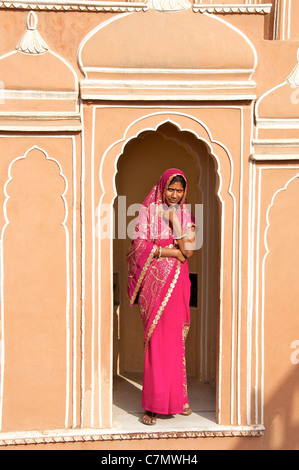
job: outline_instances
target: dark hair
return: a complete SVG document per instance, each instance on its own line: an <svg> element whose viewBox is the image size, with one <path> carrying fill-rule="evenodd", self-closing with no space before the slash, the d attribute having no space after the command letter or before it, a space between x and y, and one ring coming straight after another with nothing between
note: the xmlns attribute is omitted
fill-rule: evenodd
<svg viewBox="0 0 299 470"><path fill-rule="evenodd" d="M181 184L185 190L186 184L185 178L181 175L177 175L171 180L170 185L177 182L181 183Z"/></svg>

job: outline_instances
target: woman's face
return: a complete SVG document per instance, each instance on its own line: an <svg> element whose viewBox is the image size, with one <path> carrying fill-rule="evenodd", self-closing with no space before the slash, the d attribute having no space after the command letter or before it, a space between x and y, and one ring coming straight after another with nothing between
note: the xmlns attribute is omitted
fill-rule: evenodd
<svg viewBox="0 0 299 470"><path fill-rule="evenodd" d="M165 193L165 201L168 206L179 204L184 194L184 189L181 183L179 182L174 182L176 183L171 183L168 187Z"/></svg>

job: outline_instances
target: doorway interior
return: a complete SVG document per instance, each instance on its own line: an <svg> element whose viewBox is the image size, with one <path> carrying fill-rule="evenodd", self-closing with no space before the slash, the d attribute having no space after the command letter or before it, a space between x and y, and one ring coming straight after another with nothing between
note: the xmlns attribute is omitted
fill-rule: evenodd
<svg viewBox="0 0 299 470"><path fill-rule="evenodd" d="M125 258L130 241L119 221L124 219L124 212L134 204L140 204L164 171L168 168L179 168L186 174L188 181L188 203L193 208L195 204L202 204L202 216L201 225L202 246L188 262L192 287L190 305L191 325L186 344L186 355L189 399L193 414L187 418L183 416L162 417L158 422L162 430L170 429L195 429L202 426L208 427L216 424L217 343L220 302L219 278L220 268L220 210L217 190L219 183L214 159L209 153L207 145L190 132L181 130L170 121L160 125L156 131L146 130L127 143L118 161L116 180L117 197L114 203L115 225L115 233L113 245L114 292L113 389L113 427L118 427L124 430L141 429L144 433L145 427L141 422L143 411L141 407L141 394L144 353L143 352L143 328L137 304L130 308L127 299L127 269ZM137 216L137 212L125 218L127 226Z"/></svg>

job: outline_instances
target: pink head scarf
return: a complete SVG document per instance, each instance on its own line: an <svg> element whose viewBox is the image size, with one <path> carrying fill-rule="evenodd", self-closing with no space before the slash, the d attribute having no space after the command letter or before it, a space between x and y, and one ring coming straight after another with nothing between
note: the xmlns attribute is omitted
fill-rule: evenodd
<svg viewBox="0 0 299 470"><path fill-rule="evenodd" d="M133 240L127 255L128 272L129 276L128 281L128 293L130 304L133 304L143 279L151 264L158 246L165 246L173 243L173 236L171 228L164 223L162 218L158 216L159 208L165 201L165 192L173 178L178 175L182 176L185 181L185 189L184 194L180 202L177 214L181 221L183 229L186 230L188 226L194 225L194 219L186 207L187 187L187 179L183 172L178 169L172 168L165 171L160 178L158 182L152 189L144 201L140 210Z"/></svg>
<svg viewBox="0 0 299 470"><path fill-rule="evenodd" d="M181 200L180 205L181 206L186 203L187 189L187 181L186 177L182 171L178 169L168 169L163 173L158 182L149 194L143 203L143 205L147 206L148 202L152 203L154 198L154 202L157 204L165 203L165 193L170 183L174 177L179 175L183 177L185 181L185 189L184 194Z"/></svg>
<svg viewBox="0 0 299 470"><path fill-rule="evenodd" d="M185 181L185 188L183 196L180 202L177 214L181 219L182 226L186 227L192 217L186 207L187 197L187 181L186 177L182 171L178 169L173 168L165 171L160 178L157 184L152 189L143 202L142 207L139 213L138 222L135 229L135 238L143 238L159 244L159 240L169 238L172 233L166 232L164 223L164 231L163 228L163 223L158 214L162 204L165 204L165 194L168 187L174 177L179 175L183 177Z"/></svg>

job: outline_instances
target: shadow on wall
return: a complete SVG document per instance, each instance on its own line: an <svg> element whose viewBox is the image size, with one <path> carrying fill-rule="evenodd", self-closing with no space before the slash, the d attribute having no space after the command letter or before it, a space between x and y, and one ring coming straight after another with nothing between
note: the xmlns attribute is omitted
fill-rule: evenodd
<svg viewBox="0 0 299 470"><path fill-rule="evenodd" d="M291 370L281 381L279 388L265 399L264 414L265 412L265 432L263 438L250 438L238 440L237 446L232 447L236 450L254 449L267 450L299 450L299 364L293 365ZM271 386L271 384L264 384L267 389L267 385Z"/></svg>

